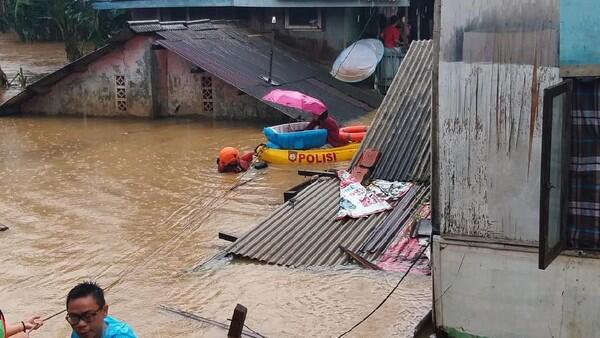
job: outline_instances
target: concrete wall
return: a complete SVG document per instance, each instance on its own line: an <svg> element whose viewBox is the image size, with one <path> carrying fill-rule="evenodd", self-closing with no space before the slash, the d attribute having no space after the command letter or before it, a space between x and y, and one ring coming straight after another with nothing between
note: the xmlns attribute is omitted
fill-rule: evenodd
<svg viewBox="0 0 600 338"><path fill-rule="evenodd" d="M542 109L543 89L560 81L558 74L558 0L509 0L487 1L463 0L442 0L441 5L441 20L439 82L439 143L436 149L439 157L439 182L440 219L442 233L531 242L538 241L539 188L540 176Z"/></svg>
<svg viewBox="0 0 600 338"><path fill-rule="evenodd" d="M89 65L85 71L70 74L59 82L49 88L49 92L32 98L22 105L22 112L28 114L69 115L108 116L130 116L143 117L150 116L152 112L151 81L150 65L151 61L151 54L150 45L152 41L151 37L138 36L128 41L121 47ZM117 74L125 77L126 111L119 110L117 104L117 91L116 78Z"/></svg>
<svg viewBox="0 0 600 338"><path fill-rule="evenodd" d="M538 337L573 338L598 337L600 328L600 259L560 256L545 271L537 268L537 250L519 247L503 246L493 247L485 244L448 242L436 236L433 248L434 289L436 318L437 324L454 333L461 332L484 337Z"/></svg>
<svg viewBox="0 0 600 338"><path fill-rule="evenodd" d="M277 29L278 35L278 39L292 46L299 48L314 58L323 59L332 59L342 50L357 39L361 31L363 26L368 18L363 15L360 16L360 22L357 22L357 16L362 12L361 8L321 8L323 28L322 30L307 30L285 29L285 9L279 8L266 8L264 9L257 9L251 12L248 23L251 28L257 31L264 32L270 32L272 28ZM269 24L274 15L278 20L276 25Z"/></svg>
<svg viewBox="0 0 600 338"><path fill-rule="evenodd" d="M284 118L281 112L240 91L235 87L208 73L192 73L192 69L196 68L193 64L175 54L168 51L159 51L166 54L166 70L162 71L162 76L166 76L167 92L166 96L168 104L162 107L161 116L194 116L214 119L245 120L280 121ZM212 109L207 107L212 105ZM204 103L213 103L207 105ZM206 86L209 81L210 85ZM210 91L210 94L205 91Z"/></svg>

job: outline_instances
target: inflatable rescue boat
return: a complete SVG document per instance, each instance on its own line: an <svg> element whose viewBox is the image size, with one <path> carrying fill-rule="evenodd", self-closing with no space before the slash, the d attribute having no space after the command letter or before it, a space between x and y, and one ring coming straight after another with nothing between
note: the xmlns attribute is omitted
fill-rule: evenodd
<svg viewBox="0 0 600 338"><path fill-rule="evenodd" d="M343 147L321 148L302 150L275 149L262 145L258 147L257 152L260 159L268 163L281 164L287 164L306 165L337 162L340 161L347 161L351 160L358 149L361 143L351 143Z"/></svg>
<svg viewBox="0 0 600 338"><path fill-rule="evenodd" d="M267 139L267 143L257 147L256 152L257 156L263 161L276 164L284 164L307 165L345 161L351 160L358 149L366 131L366 127L362 126L353 126L340 129L340 137L351 142L347 145L339 147L325 147L327 143L327 131L323 129L303 130L309 122L298 122L285 124L264 128L263 132Z"/></svg>

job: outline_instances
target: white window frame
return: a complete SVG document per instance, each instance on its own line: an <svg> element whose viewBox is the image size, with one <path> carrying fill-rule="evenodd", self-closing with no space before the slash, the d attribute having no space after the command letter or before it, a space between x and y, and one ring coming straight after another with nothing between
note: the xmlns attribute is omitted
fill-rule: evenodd
<svg viewBox="0 0 600 338"><path fill-rule="evenodd" d="M317 26L303 25L290 25L289 14L290 8L286 8L285 13L285 29L295 30L314 31L321 31L322 29L322 12L321 8L316 8L318 16L317 19Z"/></svg>

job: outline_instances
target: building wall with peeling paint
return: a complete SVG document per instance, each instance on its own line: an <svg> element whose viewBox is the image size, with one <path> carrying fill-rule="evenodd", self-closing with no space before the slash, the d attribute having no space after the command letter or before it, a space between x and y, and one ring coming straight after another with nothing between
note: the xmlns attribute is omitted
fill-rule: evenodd
<svg viewBox="0 0 600 338"><path fill-rule="evenodd" d="M35 96L22 105L22 112L26 114L67 115L112 116L128 116L145 117L150 116L152 109L151 84L150 78L151 50L152 37L139 36L131 39L125 43L119 48L87 66L88 67L80 72L74 72L51 87L47 93ZM123 86L117 86L117 76L122 76L125 82ZM119 96L118 89L122 89Z"/></svg>
<svg viewBox="0 0 600 338"><path fill-rule="evenodd" d="M435 146L439 167L439 188L437 196L441 235L434 237L432 257L436 325L455 337L476 336L493 337L594 337L600 332L600 259L561 255L545 270L538 270L538 243L542 108L544 88L559 82L558 55L559 0L441 0L438 86L439 90L438 142Z"/></svg>
<svg viewBox="0 0 600 338"><path fill-rule="evenodd" d="M542 95L543 89L560 81L558 67L558 0L502 0L498 1L446 0L441 3L441 20L439 82L439 111L440 219L443 233L530 242L537 242L541 147Z"/></svg>

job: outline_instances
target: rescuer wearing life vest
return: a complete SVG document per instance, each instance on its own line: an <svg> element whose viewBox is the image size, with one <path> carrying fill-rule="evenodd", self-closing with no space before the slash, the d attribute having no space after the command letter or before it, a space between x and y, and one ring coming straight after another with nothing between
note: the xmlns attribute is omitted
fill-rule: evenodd
<svg viewBox="0 0 600 338"><path fill-rule="evenodd" d="M219 156L217 159L217 168L220 173L228 172L232 172L237 173L248 170L252 162L253 158L253 151L246 151L240 157L240 152L237 148L231 147L225 147L219 152Z"/></svg>

